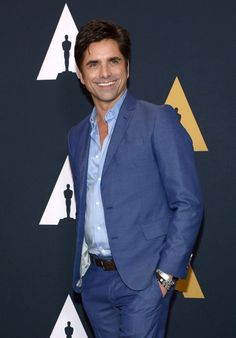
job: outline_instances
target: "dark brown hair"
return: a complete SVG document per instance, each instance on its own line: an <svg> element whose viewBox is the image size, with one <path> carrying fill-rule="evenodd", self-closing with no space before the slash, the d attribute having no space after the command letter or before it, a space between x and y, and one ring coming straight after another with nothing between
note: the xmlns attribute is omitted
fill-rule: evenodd
<svg viewBox="0 0 236 338"><path fill-rule="evenodd" d="M105 39L111 39L115 40L118 44L120 52L124 57L127 64L130 59L131 49L131 43L128 31L122 27L110 21L96 19L89 22L80 28L79 33L77 34L74 53L76 64L81 71L81 67L86 49L88 48L91 43L101 41Z"/></svg>

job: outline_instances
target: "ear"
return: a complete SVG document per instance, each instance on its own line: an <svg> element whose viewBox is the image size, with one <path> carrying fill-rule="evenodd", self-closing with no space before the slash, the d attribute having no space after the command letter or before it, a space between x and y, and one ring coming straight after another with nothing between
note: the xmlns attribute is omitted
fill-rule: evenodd
<svg viewBox="0 0 236 338"><path fill-rule="evenodd" d="M127 63L127 80L129 77L129 60Z"/></svg>
<svg viewBox="0 0 236 338"><path fill-rule="evenodd" d="M76 72L77 76L82 84L84 85L85 84L84 81L83 76L81 71L77 66L76 68Z"/></svg>

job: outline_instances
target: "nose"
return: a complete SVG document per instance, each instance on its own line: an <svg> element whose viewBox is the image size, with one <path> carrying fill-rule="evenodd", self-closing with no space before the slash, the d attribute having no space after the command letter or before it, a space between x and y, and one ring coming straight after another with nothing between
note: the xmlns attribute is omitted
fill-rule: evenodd
<svg viewBox="0 0 236 338"><path fill-rule="evenodd" d="M100 77L104 78L108 78L111 74L110 68L108 64L102 64L100 68Z"/></svg>

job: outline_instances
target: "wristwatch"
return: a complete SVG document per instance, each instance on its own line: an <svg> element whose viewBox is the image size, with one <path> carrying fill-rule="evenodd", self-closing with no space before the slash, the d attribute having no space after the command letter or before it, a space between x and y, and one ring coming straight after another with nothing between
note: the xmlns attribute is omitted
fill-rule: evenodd
<svg viewBox="0 0 236 338"><path fill-rule="evenodd" d="M161 285L165 287L168 290L175 286L175 278L165 273L159 269L157 269L156 272L156 276Z"/></svg>

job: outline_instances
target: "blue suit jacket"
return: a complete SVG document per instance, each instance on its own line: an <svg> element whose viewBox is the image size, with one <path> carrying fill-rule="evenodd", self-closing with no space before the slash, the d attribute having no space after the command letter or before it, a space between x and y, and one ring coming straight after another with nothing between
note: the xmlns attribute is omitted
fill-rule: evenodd
<svg viewBox="0 0 236 338"><path fill-rule="evenodd" d="M191 139L180 123L179 116L172 107L167 105L157 106L144 101L137 100L128 92L119 114L106 157L101 183L101 190L107 230L111 251L121 277L125 284L132 289L141 290L149 284L154 272L158 268L177 277L185 278L189 260L202 218L202 201ZM86 202L86 182L90 136L90 125L89 116L70 130L69 136L69 157L74 181L74 185L77 208L77 228L76 249L74 269L74 288L78 293L80 289L77 284L80 279L80 267L81 253L84 236L84 226Z"/></svg>

